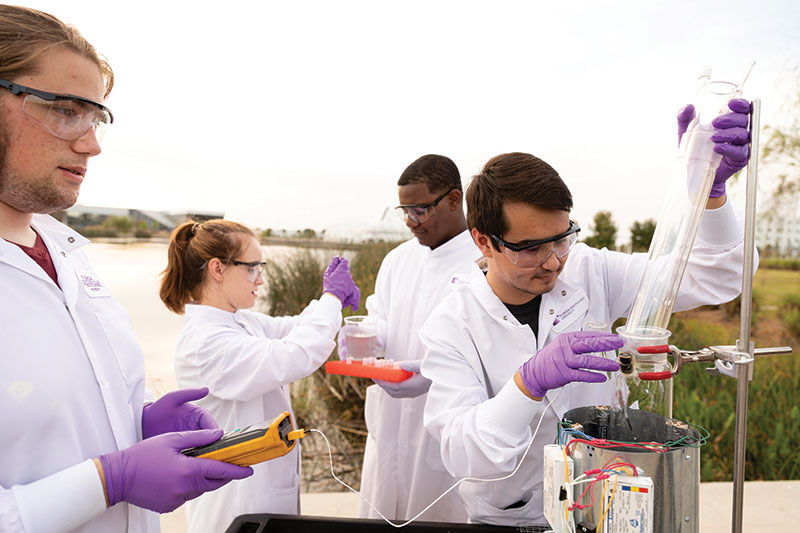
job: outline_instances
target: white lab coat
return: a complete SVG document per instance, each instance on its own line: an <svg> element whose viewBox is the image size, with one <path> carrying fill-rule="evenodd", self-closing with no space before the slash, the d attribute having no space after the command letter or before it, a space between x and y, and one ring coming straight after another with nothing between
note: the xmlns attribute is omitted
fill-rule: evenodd
<svg viewBox="0 0 800 533"><path fill-rule="evenodd" d="M34 215L32 225L45 242L54 263L60 287L17 246L0 238L0 398L0 426L4 440L0 461L0 530L33 532L74 530L84 532L130 531L158 532L159 522L157 514L123 503L106 510L101 482L91 458L134 445L141 437L141 418L145 391L143 358L126 311L113 300L109 291L94 272L81 248L90 241L48 216Z"/></svg>
<svg viewBox="0 0 800 533"><path fill-rule="evenodd" d="M195 403L209 410L219 425L228 431L272 420L283 411L289 411L296 425L290 402L289 384L312 373L325 362L335 346L334 338L341 323L341 301L326 293L317 301L312 302L300 316L275 318L246 310L231 312L204 305L187 305L184 324L178 340L175 363L177 381L180 388L209 387L209 395ZM189 532L223 532L236 516L247 513L297 514L299 510L300 470L300 443L285 456L252 466L255 474L247 479L232 482L216 491L207 493L187 503Z"/></svg>
<svg viewBox="0 0 800 533"><path fill-rule="evenodd" d="M368 432L360 492L390 519L407 519L413 517L453 484L455 480L444 470L436 444L423 430L422 417L427 394L414 398L394 399L376 384L367 388L365 415ZM449 284L457 280L459 272L467 272L480 253L467 230L433 250L419 244L416 239L409 240L387 254L377 274L375 293L368 298L366 303L369 315L379 318L379 331L386 332L386 357L401 361L423 358L423 348L418 339L418 330L430 312L446 295ZM423 515L419 521L466 522L466 512L454 490ZM359 503L359 517L378 518L377 514L364 503Z"/></svg>
<svg viewBox="0 0 800 533"><path fill-rule="evenodd" d="M553 289L541 297L538 340L527 325L521 325L494 293L477 266L468 281L456 285L443 303L432 312L420 334L426 350L421 373L432 380L423 421L428 432L439 442L442 459L448 471L456 477L497 477L512 472L526 447L544 409L557 391L549 391L543 403L525 398L513 382L513 375L524 362L563 331L578 331L586 320L611 324L630 310L647 254L630 255L591 248L581 243L576 245ZM458 491L467 506L471 522L505 525L544 523L542 495L542 446L555 441L557 422L566 411L579 406L608 404L611 397L610 382L602 384L573 383L566 386L545 414L537 436L517 474L507 480L490 483L463 482ZM681 286L674 310L685 310L704 304L717 304L733 299L741 290L743 228L728 204L705 214ZM518 508L505 509L521 500L528 503Z"/></svg>

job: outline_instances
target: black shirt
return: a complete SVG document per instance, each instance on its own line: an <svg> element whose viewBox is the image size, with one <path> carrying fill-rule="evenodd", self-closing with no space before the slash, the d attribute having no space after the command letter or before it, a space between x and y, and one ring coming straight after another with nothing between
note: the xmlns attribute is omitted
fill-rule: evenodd
<svg viewBox="0 0 800 533"><path fill-rule="evenodd" d="M534 336L538 337L538 320L541 302L541 295L538 295L528 302L520 305L514 305L503 302L507 308L521 324L527 324L533 332Z"/></svg>

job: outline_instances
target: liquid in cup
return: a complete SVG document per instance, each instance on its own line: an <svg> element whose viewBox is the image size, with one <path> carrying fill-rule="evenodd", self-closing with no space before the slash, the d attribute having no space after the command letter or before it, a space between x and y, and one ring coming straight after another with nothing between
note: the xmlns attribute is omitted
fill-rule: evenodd
<svg viewBox="0 0 800 533"><path fill-rule="evenodd" d="M378 342L376 326L374 320L367 316L351 316L345 318L345 343L347 350L347 357L354 359L361 359L369 357L383 357L383 351Z"/></svg>

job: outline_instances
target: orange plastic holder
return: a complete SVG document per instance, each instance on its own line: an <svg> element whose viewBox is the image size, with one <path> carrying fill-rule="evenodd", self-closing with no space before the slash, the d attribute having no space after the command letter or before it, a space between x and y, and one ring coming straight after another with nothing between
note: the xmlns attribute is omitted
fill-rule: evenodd
<svg viewBox="0 0 800 533"><path fill-rule="evenodd" d="M394 382L400 382L410 378L414 373L399 368L381 367L370 365L364 365L360 360L354 360L350 363L341 359L340 361L330 361L325 363L325 367L326 373L368 378L377 379Z"/></svg>

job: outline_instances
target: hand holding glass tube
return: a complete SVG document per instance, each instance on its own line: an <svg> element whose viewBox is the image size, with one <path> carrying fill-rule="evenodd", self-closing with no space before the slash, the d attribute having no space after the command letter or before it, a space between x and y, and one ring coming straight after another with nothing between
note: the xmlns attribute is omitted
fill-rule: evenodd
<svg viewBox="0 0 800 533"><path fill-rule="evenodd" d="M746 166L749 158L749 133L748 129L750 108L749 100L736 98L729 101L728 106L731 112L719 116L713 119L711 123L716 130L710 139L715 143L714 152L722 155L722 159L716 171L714 180L709 197L716 198L723 196L726 191L725 185L727 180ZM694 105L690 104L677 113L679 144L690 123L696 116Z"/></svg>

